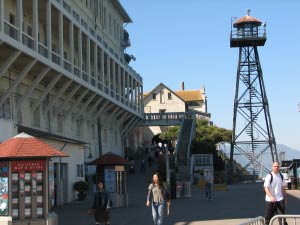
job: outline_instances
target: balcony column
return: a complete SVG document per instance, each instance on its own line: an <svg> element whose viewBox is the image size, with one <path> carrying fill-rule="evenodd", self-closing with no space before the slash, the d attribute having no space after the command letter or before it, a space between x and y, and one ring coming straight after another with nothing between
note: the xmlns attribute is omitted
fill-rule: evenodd
<svg viewBox="0 0 300 225"><path fill-rule="evenodd" d="M4 0L0 0L0 32L4 32Z"/></svg>
<svg viewBox="0 0 300 225"><path fill-rule="evenodd" d="M140 111L138 112L143 113L144 113L144 109L143 98L143 87L141 83L140 90L140 103L139 108L140 106Z"/></svg>
<svg viewBox="0 0 300 225"><path fill-rule="evenodd" d="M90 40L89 36L87 36L86 41L87 41L86 44L87 48L86 46L86 52L87 52L86 56L86 60L87 66L86 64L87 71L86 71L88 75L88 81L86 82L90 83L91 72L90 65L91 67L90 58Z"/></svg>
<svg viewBox="0 0 300 225"><path fill-rule="evenodd" d="M119 96L119 101L121 101L122 91L121 87L122 89L121 82L122 81L121 74L121 67L118 63L117 67L118 65L118 72L117 74L118 82L117 86L118 84L117 93Z"/></svg>
<svg viewBox="0 0 300 225"><path fill-rule="evenodd" d="M65 65L63 65L64 57L64 49L63 32L63 14L60 10L59 12L59 16L58 20L59 19L58 23L59 27L59 49L60 61L60 65L63 66Z"/></svg>
<svg viewBox="0 0 300 225"><path fill-rule="evenodd" d="M46 7L46 24L47 40L46 45L48 49L48 58L51 62L52 60L52 53L51 55L52 49L52 44L51 27L51 22L52 24L51 17L51 0L47 0Z"/></svg>
<svg viewBox="0 0 300 225"><path fill-rule="evenodd" d="M82 78L82 32L79 28L78 33L78 56L79 72L80 70L79 74L79 77Z"/></svg>
<svg viewBox="0 0 300 225"><path fill-rule="evenodd" d="M123 81L122 84L123 82L123 86L120 88L122 88L121 91L121 95L124 100L123 102L125 105L125 89L126 85L125 87L126 83L126 79L124 78L126 78L125 74L125 70L126 69L122 68L121 77Z"/></svg>
<svg viewBox="0 0 300 225"><path fill-rule="evenodd" d="M102 49L100 49L100 55L101 53L100 62L100 82L102 83L102 87L101 90L105 90L104 85L105 85L104 78L104 55L105 57L104 52L104 50Z"/></svg>
<svg viewBox="0 0 300 225"><path fill-rule="evenodd" d="M33 32L34 46L34 50L37 51L38 51L38 42L39 44L38 35L38 0L33 0L33 10L32 8L33 12Z"/></svg>
<svg viewBox="0 0 300 225"><path fill-rule="evenodd" d="M108 89L108 93L111 97L111 90L110 92L111 88L111 81L110 77L111 75L110 71L111 73L110 68L111 70L110 63L110 58L108 54L107 55L107 83L108 81L107 85Z"/></svg>
<svg viewBox="0 0 300 225"><path fill-rule="evenodd" d="M116 97L116 93L117 95L116 89L117 91L116 82L116 73L115 62L113 58L112 61L112 88L114 95L115 99Z"/></svg>
<svg viewBox="0 0 300 225"><path fill-rule="evenodd" d="M22 7L23 9L23 3L22 5L23 1L21 0L17 0L17 25L18 29L17 40L21 42L22 42L22 37L23 29L22 31L23 17L23 12Z"/></svg>
<svg viewBox="0 0 300 225"><path fill-rule="evenodd" d="M69 34L70 34L69 38L70 44L70 57L71 69L71 73L74 74L74 25L72 21L70 21L69 30Z"/></svg>
<svg viewBox="0 0 300 225"><path fill-rule="evenodd" d="M93 43L94 47L93 49L94 49L94 73L95 85L97 88L98 84L97 86L98 82L98 48L96 42Z"/></svg>
<svg viewBox="0 0 300 225"><path fill-rule="evenodd" d="M129 72L126 73L127 75L126 79L127 77L127 94L126 92L127 98L127 105L129 108L130 104L130 77L128 73Z"/></svg>
<svg viewBox="0 0 300 225"><path fill-rule="evenodd" d="M136 111L139 112L140 112L141 97L140 88L140 84L137 82L136 81L137 85L137 107Z"/></svg>
<svg viewBox="0 0 300 225"><path fill-rule="evenodd" d="M131 78L131 104L130 108L132 108L132 104L133 105L135 100L134 95L135 95L134 90L134 80L132 76L132 74L129 74Z"/></svg>

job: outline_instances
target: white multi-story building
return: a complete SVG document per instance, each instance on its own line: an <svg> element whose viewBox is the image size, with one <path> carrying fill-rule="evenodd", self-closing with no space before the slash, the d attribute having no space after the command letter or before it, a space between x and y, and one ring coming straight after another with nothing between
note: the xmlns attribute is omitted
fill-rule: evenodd
<svg viewBox="0 0 300 225"><path fill-rule="evenodd" d="M93 168L86 167L85 163L94 159L107 152L111 152L122 155L126 138L130 132L143 118L143 92L141 76L128 66L131 56L124 54L124 49L130 45L128 34L123 28L123 24L130 23L131 19L118 0L44 0L0 0L0 143L22 131L40 138L71 156L67 158L53 159L55 168L57 191L57 204L71 201L74 196L72 186L75 181L82 180L88 174L93 172Z"/></svg>

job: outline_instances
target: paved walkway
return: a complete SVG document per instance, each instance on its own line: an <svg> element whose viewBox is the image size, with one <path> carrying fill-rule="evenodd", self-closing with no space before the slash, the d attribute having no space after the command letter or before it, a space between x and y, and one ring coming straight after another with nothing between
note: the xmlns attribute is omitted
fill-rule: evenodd
<svg viewBox="0 0 300 225"><path fill-rule="evenodd" d="M166 217L164 225L232 225L241 223L255 217L264 215L264 194L261 182L256 184L241 184L229 186L227 191L214 191L212 201L204 199L204 191L196 187L192 187L192 198L186 198L176 199L171 202L170 215ZM111 225L152 225L151 209L145 206L146 198L147 185L152 178L149 172L143 175L139 174L128 175L127 182L128 180L129 206L122 208L113 208L111 211ZM59 217L59 225L94 225L93 217L86 213L91 206L91 197L82 202L77 201L63 206L56 210ZM300 190L288 190L288 199L287 214L300 214Z"/></svg>

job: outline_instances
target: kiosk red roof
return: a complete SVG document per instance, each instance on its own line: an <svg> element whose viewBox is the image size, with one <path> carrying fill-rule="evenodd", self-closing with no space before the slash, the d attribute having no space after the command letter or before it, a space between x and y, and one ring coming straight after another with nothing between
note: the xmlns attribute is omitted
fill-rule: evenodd
<svg viewBox="0 0 300 225"><path fill-rule="evenodd" d="M90 165L124 165L128 164L128 160L118 155L111 153L107 153L96 159L88 163Z"/></svg>
<svg viewBox="0 0 300 225"><path fill-rule="evenodd" d="M16 157L21 158L38 157L42 158L47 157L67 157L68 155L62 152L47 144L36 138L25 133L21 133L5 141L0 144L0 158L14 158Z"/></svg>

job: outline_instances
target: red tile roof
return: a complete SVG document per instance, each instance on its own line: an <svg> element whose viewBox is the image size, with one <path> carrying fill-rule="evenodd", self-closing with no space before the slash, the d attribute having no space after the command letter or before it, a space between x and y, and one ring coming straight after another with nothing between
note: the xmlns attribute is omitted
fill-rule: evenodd
<svg viewBox="0 0 300 225"><path fill-rule="evenodd" d="M260 25L262 22L259 20L249 15L247 15L245 16L240 18L234 22L234 27L236 27L238 25L246 23L252 23Z"/></svg>
<svg viewBox="0 0 300 225"><path fill-rule="evenodd" d="M5 141L0 144L0 158L13 158L17 157L19 158L38 157L42 158L47 157L67 157L68 155L58 150L47 144L36 138L25 133L20 133L20 134Z"/></svg>
<svg viewBox="0 0 300 225"><path fill-rule="evenodd" d="M128 164L128 160L118 155L111 153L107 153L96 159L88 163L90 165L124 165Z"/></svg>

